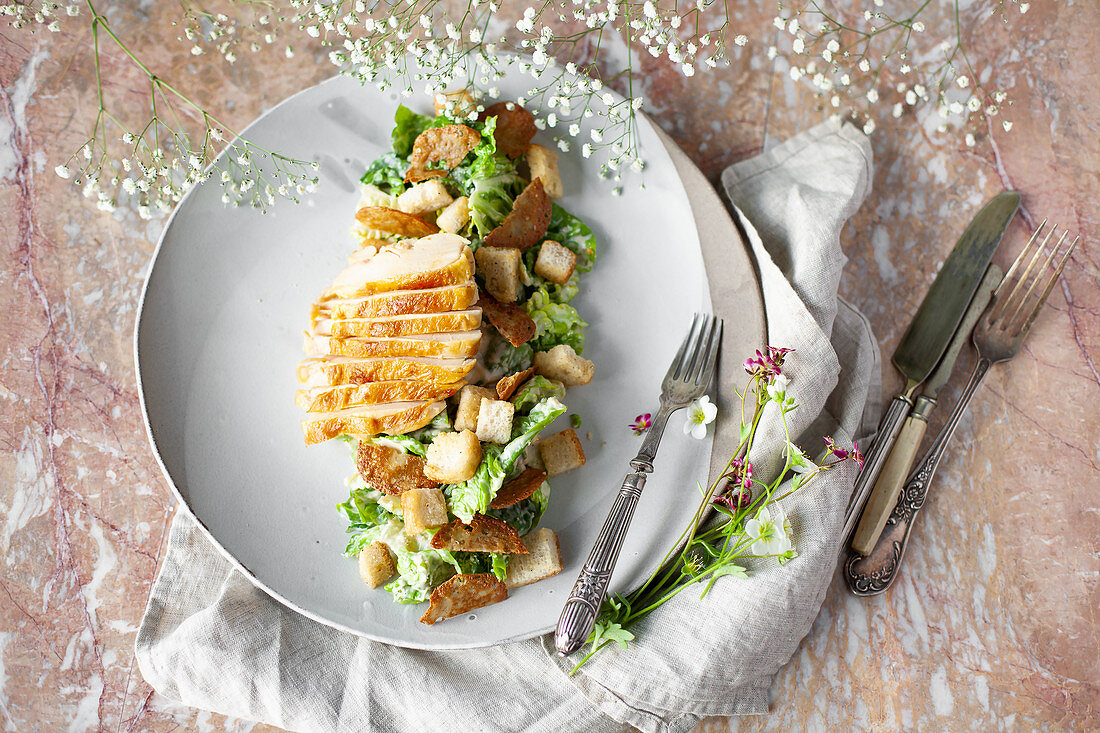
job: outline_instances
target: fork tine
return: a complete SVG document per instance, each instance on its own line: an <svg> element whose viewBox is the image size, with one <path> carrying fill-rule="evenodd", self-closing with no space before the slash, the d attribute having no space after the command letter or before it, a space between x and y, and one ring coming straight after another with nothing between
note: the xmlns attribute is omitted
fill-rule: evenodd
<svg viewBox="0 0 1100 733"><path fill-rule="evenodd" d="M697 323L701 315L697 313L693 315L690 328L674 358L665 376L665 380L674 380L682 362L696 328Z"/></svg>
<svg viewBox="0 0 1100 733"><path fill-rule="evenodd" d="M1024 249L1016 259L995 294L994 307L991 313L991 320L998 321L1012 305L1017 302L1018 295L1021 289L1027 281L1036 263L1041 256L1055 230L1053 227L1038 245L1028 259L1030 247L1037 237L1039 230L1038 228ZM1026 259L1027 261L1026 267L1015 282L1009 281L1009 275L1013 274ZM1006 295L1001 296L1001 289L1011 285L1011 289Z"/></svg>
<svg viewBox="0 0 1100 733"><path fill-rule="evenodd" d="M1078 235L1070 244L1054 272L1050 277L1047 284L1029 316L1022 326L1021 333L1026 335L1056 283L1059 279L1072 253L1080 240Z"/></svg>
<svg viewBox="0 0 1100 733"><path fill-rule="evenodd" d="M709 325L709 316L705 314L701 314L698 327L692 334L692 341L685 356L677 375L677 380L683 381L687 380L695 367L699 352L704 339L706 331Z"/></svg>
<svg viewBox="0 0 1100 733"><path fill-rule="evenodd" d="M1007 287L1007 283L1011 282L1014 275L1029 249L1038 237L1046 225L1047 219L1044 218L1039 224L1029 239L1024 248L1011 265L1007 273L1003 276L1002 281L995 292L994 296L999 295L1002 287Z"/></svg>
<svg viewBox="0 0 1100 733"><path fill-rule="evenodd" d="M1049 253L1045 260L1037 271L1028 288L1019 300L1013 313L1005 322L1007 328L1016 321L1035 290L1039 285L1042 280L1042 276L1054 259L1066 238L1068 230L1060 236L1055 244L1049 249ZM1056 232L1057 227L1051 230L1051 236Z"/></svg>
<svg viewBox="0 0 1100 733"><path fill-rule="evenodd" d="M724 328L724 323L722 319L715 318L716 322L707 350L703 369L697 384L705 388L707 387L713 378Z"/></svg>
<svg viewBox="0 0 1100 733"><path fill-rule="evenodd" d="M713 317L708 314L704 316L699 333L699 337L693 345L690 362L680 376L680 379L685 382L694 382L702 366L703 359L713 328Z"/></svg>

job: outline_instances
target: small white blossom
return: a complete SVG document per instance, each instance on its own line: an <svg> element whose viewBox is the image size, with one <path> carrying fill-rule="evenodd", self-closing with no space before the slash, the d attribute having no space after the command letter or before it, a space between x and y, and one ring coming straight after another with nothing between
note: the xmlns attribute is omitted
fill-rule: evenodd
<svg viewBox="0 0 1100 733"><path fill-rule="evenodd" d="M705 395L688 406L688 418L684 425L684 433L688 434L697 439L704 439L707 434L707 425L714 421L717 414L717 406L711 403L709 396Z"/></svg>
<svg viewBox="0 0 1100 733"><path fill-rule="evenodd" d="M59 165L55 167L55 173L60 177L64 179L69 179L71 175L70 170L64 165Z"/></svg>
<svg viewBox="0 0 1100 733"><path fill-rule="evenodd" d="M793 544L791 538L793 534L789 520L779 504L771 504L760 508L756 515L745 523L745 531L747 536L754 539L749 549L752 554L760 556L782 556L793 551Z"/></svg>

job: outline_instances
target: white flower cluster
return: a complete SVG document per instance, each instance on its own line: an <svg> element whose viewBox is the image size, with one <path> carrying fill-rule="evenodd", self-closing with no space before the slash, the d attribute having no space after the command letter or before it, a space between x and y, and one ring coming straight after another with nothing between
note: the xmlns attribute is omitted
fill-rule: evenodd
<svg viewBox="0 0 1100 733"><path fill-rule="evenodd" d="M17 29L28 27L44 26L49 32L58 32L60 28L60 18L66 16L70 17L79 15L83 3L73 2L58 3L46 0L38 3L7 3L0 5L0 17L6 17L10 26Z"/></svg>
<svg viewBox="0 0 1100 733"><path fill-rule="evenodd" d="M908 14L896 18L881 9L883 0L874 0L875 9L864 10L861 26L845 25L812 3L803 10L775 16L773 25L782 32L779 45L769 48L769 57L786 56L790 76L794 81L804 80L814 88L823 105L837 117L846 112L862 120L864 132L870 135L877 127L876 119L886 112L897 119L911 110L923 115L926 108L939 116L935 128L945 133L952 124L966 129L976 116L985 119L997 116L1008 103L1006 93L980 84L960 39L965 37L962 14L956 14L950 38L928 46L922 43L928 27L919 17L927 3ZM976 144L975 134L969 130L964 137L967 146ZM970 20L976 24L989 15L978 14ZM1022 14L1027 12L1028 4L1016 1ZM1012 123L1006 120L1001 123L1005 132L1011 129Z"/></svg>

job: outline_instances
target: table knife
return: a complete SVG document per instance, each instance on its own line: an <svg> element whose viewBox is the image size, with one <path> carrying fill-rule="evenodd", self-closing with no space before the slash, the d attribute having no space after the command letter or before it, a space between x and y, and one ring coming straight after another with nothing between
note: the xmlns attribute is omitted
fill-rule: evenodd
<svg viewBox="0 0 1100 733"><path fill-rule="evenodd" d="M982 208L966 228L940 270L892 357L893 363L906 379L906 387L891 402L879 425L877 437L866 452L864 467L857 476L847 511L841 546L846 545L889 452L911 408L918 389L939 361L956 331L1004 232L1019 206L1020 195L1010 190L997 195Z"/></svg>
<svg viewBox="0 0 1100 733"><path fill-rule="evenodd" d="M906 420L874 486L852 540L851 549L861 555L868 555L877 542L893 510L914 460L927 426L928 418L937 404L938 392L949 379L958 356L992 297L992 293L1003 277L1003 272L996 264L990 264L947 350L932 374L927 380Z"/></svg>

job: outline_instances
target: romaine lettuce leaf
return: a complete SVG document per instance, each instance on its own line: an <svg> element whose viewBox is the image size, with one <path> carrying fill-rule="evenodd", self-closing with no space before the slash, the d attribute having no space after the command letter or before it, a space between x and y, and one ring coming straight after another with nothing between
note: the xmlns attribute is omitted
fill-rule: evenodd
<svg viewBox="0 0 1100 733"><path fill-rule="evenodd" d="M392 131L391 137L394 153L401 158L407 158L411 153L415 140L423 131L432 127L438 127L451 123L446 117L430 117L416 113L401 104L395 112L395 126ZM405 174L402 170L402 179Z"/></svg>
<svg viewBox="0 0 1100 733"><path fill-rule="evenodd" d="M384 526L397 517L380 505L377 499L377 492L363 488L355 488L350 491L349 499L336 507L349 521L349 527L345 530L351 535L345 551L346 556L357 556L362 549L378 539L386 530Z"/></svg>
<svg viewBox="0 0 1100 733"><path fill-rule="evenodd" d="M562 399L565 395L566 389L562 383L537 374L525 383L521 387L513 396L512 400L514 407L515 413L521 415L526 414L538 403L549 398Z"/></svg>
<svg viewBox="0 0 1100 733"><path fill-rule="evenodd" d="M538 287L524 305L529 315L535 323L538 329L535 337L529 343L534 351L546 351L559 344L568 344L579 354L583 352L584 344L584 328L588 325L581 318L574 307L566 303L554 302L545 288Z"/></svg>
<svg viewBox="0 0 1100 733"><path fill-rule="evenodd" d="M545 238L557 241L573 251L577 256L576 269L580 272L587 272L591 270L596 261L596 241L592 230L582 221L555 203L552 208L550 224Z"/></svg>
<svg viewBox="0 0 1100 733"><path fill-rule="evenodd" d="M501 554L495 553L491 555L491 565L492 563L491 571L499 580L504 581L506 577L509 557L507 554Z"/></svg>
<svg viewBox="0 0 1100 733"><path fill-rule="evenodd" d="M451 552L429 548L421 550L409 550L390 546L396 557L396 565L399 576L384 587L397 602L405 604L421 603L428 600L433 589L456 572L462 572L459 563Z"/></svg>
<svg viewBox="0 0 1100 733"><path fill-rule="evenodd" d="M361 183L373 185L389 195L399 195L405 188L404 177L408 167L408 161L392 153L388 153L373 161L361 178Z"/></svg>

